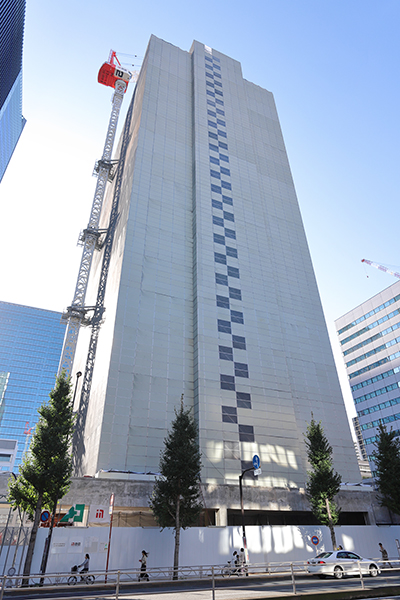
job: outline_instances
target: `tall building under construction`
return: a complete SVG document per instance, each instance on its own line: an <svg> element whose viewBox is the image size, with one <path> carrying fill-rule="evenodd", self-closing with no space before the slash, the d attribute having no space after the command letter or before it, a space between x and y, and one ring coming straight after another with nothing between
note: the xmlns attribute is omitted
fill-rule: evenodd
<svg viewBox="0 0 400 600"><path fill-rule="evenodd" d="M183 393L198 423L203 466L202 482L219 485L234 483L256 453L261 458L261 474L248 480L261 487L304 488L307 464L303 434L312 416L321 421L334 451L335 469L348 481L361 479L281 130L272 93L244 79L239 62L195 41L188 52L152 36L144 59L115 157L119 160L117 176L108 185L99 227L108 231L94 256L85 304L95 307L100 285L104 292L104 314L94 346L91 328L81 328L72 373L84 372L90 362L92 371L85 399L78 392L75 405L80 414L75 449L76 475L92 475L111 469L139 474L159 471L160 449Z"/></svg>

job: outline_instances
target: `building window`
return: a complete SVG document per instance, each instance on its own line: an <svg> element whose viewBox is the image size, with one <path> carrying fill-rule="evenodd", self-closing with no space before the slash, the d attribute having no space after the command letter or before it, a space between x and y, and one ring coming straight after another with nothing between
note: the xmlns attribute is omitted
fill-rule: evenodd
<svg viewBox="0 0 400 600"><path fill-rule="evenodd" d="M233 376L223 375L221 373L220 378L220 385L221 389L235 391L235 383L234 378Z"/></svg>
<svg viewBox="0 0 400 600"><path fill-rule="evenodd" d="M216 263L225 264L226 264L226 256L222 254L214 252L214 258Z"/></svg>
<svg viewBox="0 0 400 600"><path fill-rule="evenodd" d="M229 459L240 460L240 447L239 442L228 441L224 441L223 443L224 453L224 457L225 459Z"/></svg>
<svg viewBox="0 0 400 600"><path fill-rule="evenodd" d="M221 173L225 175L230 176L230 170L222 166L221 167Z"/></svg>
<svg viewBox="0 0 400 600"><path fill-rule="evenodd" d="M209 143L209 149L212 151L218 152L218 146L215 145L211 143Z"/></svg>
<svg viewBox="0 0 400 600"><path fill-rule="evenodd" d="M218 295L216 297L216 302L218 307L225 308L230 309L229 298Z"/></svg>
<svg viewBox="0 0 400 600"><path fill-rule="evenodd" d="M233 350L232 348L223 346L219 346L219 356L221 360L224 360L233 361Z"/></svg>
<svg viewBox="0 0 400 600"><path fill-rule="evenodd" d="M217 200L212 199L212 205L214 208L222 210L223 206L222 202Z"/></svg>
<svg viewBox="0 0 400 600"><path fill-rule="evenodd" d="M241 349L246 350L246 344L245 337L234 335L232 336L233 346L233 347L237 349Z"/></svg>
<svg viewBox="0 0 400 600"><path fill-rule="evenodd" d="M214 242L220 244L225 244L225 240L224 236L214 233L213 236Z"/></svg>
<svg viewBox="0 0 400 600"><path fill-rule="evenodd" d="M224 218L228 221L234 222L234 215L232 213L225 211L224 212Z"/></svg>
<svg viewBox="0 0 400 600"><path fill-rule="evenodd" d="M218 140L218 137L216 133L209 131L208 134L209 137L213 139Z"/></svg>
<svg viewBox="0 0 400 600"><path fill-rule="evenodd" d="M219 159L215 157L211 156L210 157L210 162L214 164L219 165Z"/></svg>
<svg viewBox="0 0 400 600"><path fill-rule="evenodd" d="M243 313L238 311L231 310L231 321L235 323L245 324L244 323Z"/></svg>
<svg viewBox="0 0 400 600"><path fill-rule="evenodd" d="M224 422L233 423L237 423L237 411L236 407L222 406L222 421Z"/></svg>
<svg viewBox="0 0 400 600"><path fill-rule="evenodd" d="M241 291L242 290L230 287L229 290L229 297L232 299L242 300Z"/></svg>
<svg viewBox="0 0 400 600"><path fill-rule="evenodd" d="M224 285L228 286L228 277L225 275L218 273L216 273L215 276L215 280L217 284Z"/></svg>
<svg viewBox="0 0 400 600"><path fill-rule="evenodd" d="M249 377L248 370L248 365L243 363L236 363L235 361L234 365L235 371L235 376L238 377L248 378Z"/></svg>
<svg viewBox="0 0 400 600"><path fill-rule="evenodd" d="M210 173L211 177L217 178L220 179L220 173L214 170L211 170L210 168Z"/></svg>
<svg viewBox="0 0 400 600"><path fill-rule="evenodd" d="M219 141L219 147L224 149L227 150L228 150L228 146L225 142Z"/></svg>
<svg viewBox="0 0 400 600"><path fill-rule="evenodd" d="M229 157L226 155L220 153L219 156L220 160L227 162L229 162Z"/></svg>
<svg viewBox="0 0 400 600"><path fill-rule="evenodd" d="M221 332L231 334L231 324L229 321L218 319L218 331Z"/></svg>
<svg viewBox="0 0 400 600"><path fill-rule="evenodd" d="M222 188L226 189L231 190L232 188L230 183L225 181L221 181L221 184Z"/></svg>
<svg viewBox="0 0 400 600"><path fill-rule="evenodd" d="M254 430L253 426L243 425L239 425L239 440L242 442L254 442Z"/></svg>
<svg viewBox="0 0 400 600"><path fill-rule="evenodd" d="M227 268L228 276L234 277L235 278L239 278L239 269L235 267L229 266Z"/></svg>
<svg viewBox="0 0 400 600"><path fill-rule="evenodd" d="M238 254L236 249L231 247L226 246L226 252L227 256L233 257L234 258L238 258Z"/></svg>
<svg viewBox="0 0 400 600"><path fill-rule="evenodd" d="M224 226L224 222L223 218L217 216L213 216L213 224L216 225L223 227Z"/></svg>
<svg viewBox="0 0 400 600"><path fill-rule="evenodd" d="M251 397L249 393L236 392L237 404L238 408L242 408L251 409Z"/></svg>
<svg viewBox="0 0 400 600"><path fill-rule="evenodd" d="M225 236L231 239L236 239L236 235L235 231L227 228L225 228Z"/></svg>
<svg viewBox="0 0 400 600"><path fill-rule="evenodd" d="M211 191L217 193L221 194L222 192L221 187L218 186L214 184L211 184Z"/></svg>

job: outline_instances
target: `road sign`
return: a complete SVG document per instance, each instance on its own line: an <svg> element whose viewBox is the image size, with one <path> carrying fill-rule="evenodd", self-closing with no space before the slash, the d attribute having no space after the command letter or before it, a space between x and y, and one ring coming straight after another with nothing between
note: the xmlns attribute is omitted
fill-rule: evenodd
<svg viewBox="0 0 400 600"><path fill-rule="evenodd" d="M312 536L311 541L314 545L318 545L319 543L319 538L316 536Z"/></svg>
<svg viewBox="0 0 400 600"><path fill-rule="evenodd" d="M261 474L262 472L261 468L257 468L259 469L254 469L254 476L257 476Z"/></svg>
<svg viewBox="0 0 400 600"><path fill-rule="evenodd" d="M50 512L47 510L43 510L40 517L41 522L46 522L49 518L50 516Z"/></svg>
<svg viewBox="0 0 400 600"><path fill-rule="evenodd" d="M254 469L259 469L260 467L260 459L258 455L254 455L253 458L253 465Z"/></svg>

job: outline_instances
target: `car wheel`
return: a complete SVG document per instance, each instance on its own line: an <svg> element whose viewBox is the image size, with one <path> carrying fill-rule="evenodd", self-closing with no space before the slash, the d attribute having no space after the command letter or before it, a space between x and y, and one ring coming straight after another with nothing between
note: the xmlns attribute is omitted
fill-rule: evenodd
<svg viewBox="0 0 400 600"><path fill-rule="evenodd" d="M340 566L336 566L334 569L334 577L337 579L342 579L343 577L343 570Z"/></svg>
<svg viewBox="0 0 400 600"><path fill-rule="evenodd" d="M372 577L376 577L378 574L378 568L375 564L371 564L369 567L369 575Z"/></svg>

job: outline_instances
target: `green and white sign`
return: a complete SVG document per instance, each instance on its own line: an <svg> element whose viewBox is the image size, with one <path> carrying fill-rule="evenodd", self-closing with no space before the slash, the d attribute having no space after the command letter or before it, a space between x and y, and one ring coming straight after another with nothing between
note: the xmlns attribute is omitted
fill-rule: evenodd
<svg viewBox="0 0 400 600"><path fill-rule="evenodd" d="M59 521L61 522L82 522L83 520L84 511L85 507L85 504L75 504L77 505L71 507L67 514Z"/></svg>

